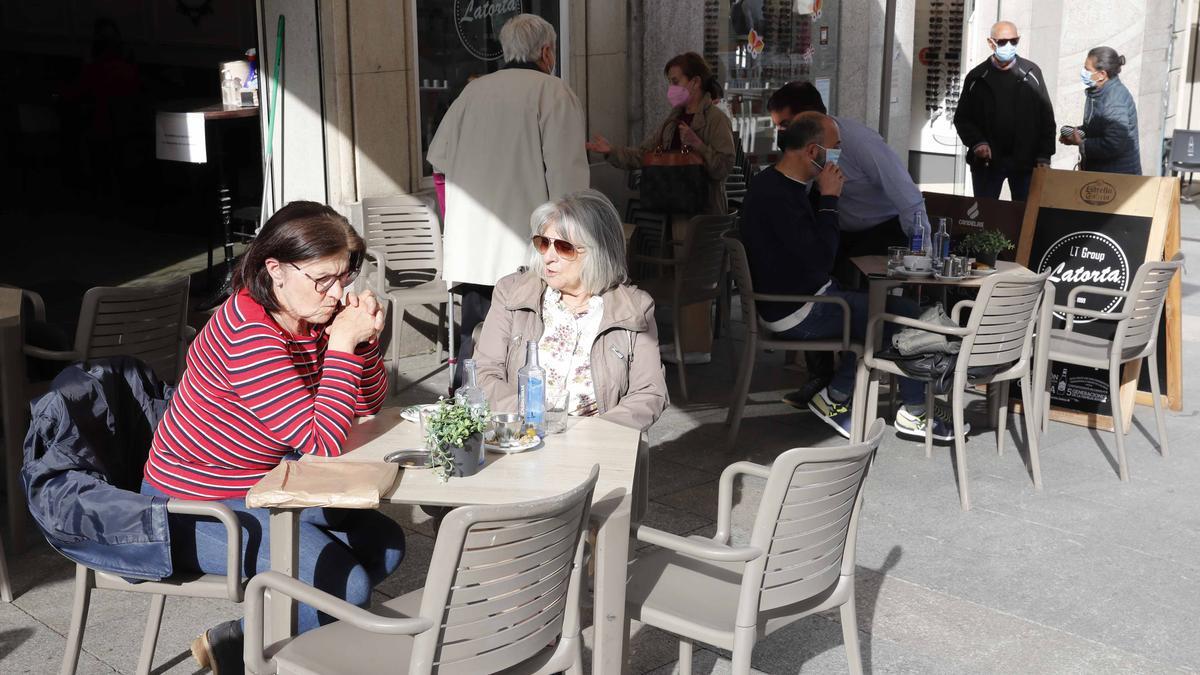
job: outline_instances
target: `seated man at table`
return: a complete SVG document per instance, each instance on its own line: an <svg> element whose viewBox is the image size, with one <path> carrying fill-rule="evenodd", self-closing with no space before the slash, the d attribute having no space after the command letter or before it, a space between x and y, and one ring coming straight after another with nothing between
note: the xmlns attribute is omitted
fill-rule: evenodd
<svg viewBox="0 0 1200 675"><path fill-rule="evenodd" d="M831 275L839 242L838 207L844 179L837 165L828 161L829 152L840 147L839 129L830 117L815 111L801 114L779 136L780 160L752 178L743 205L741 234L747 253L753 284L757 293L840 297L850 306L852 339L863 341L868 319L868 297L866 292L843 290ZM841 307L828 303L763 303L758 304L760 324L780 339L813 340L840 338L844 326ZM852 414L850 407L856 364L854 353L843 353L830 384L814 394L807 404L812 412L846 438L850 436ZM898 433L924 440L927 420L922 383L902 377L899 388L904 405L896 415L895 426ZM917 304L904 298L888 296L887 312L914 318L920 312ZM934 437L940 440L953 440L949 412L938 409L934 417ZM883 341L889 343L893 324L885 324Z"/></svg>
<svg viewBox="0 0 1200 675"><path fill-rule="evenodd" d="M848 288L857 288L861 275L850 259L861 255L885 255L889 246L907 246L917 224L928 224L922 193L912 179L903 161L876 131L851 118L834 117L842 143L840 156L835 160L845 179L838 211L838 226L841 234L835 262L833 275ZM826 108L820 92L810 81L798 80L786 84L771 95L766 104L773 124L782 133L799 114L811 111L826 113ZM784 395L784 401L798 408L828 382L834 366L829 354L805 354L811 378L799 391Z"/></svg>

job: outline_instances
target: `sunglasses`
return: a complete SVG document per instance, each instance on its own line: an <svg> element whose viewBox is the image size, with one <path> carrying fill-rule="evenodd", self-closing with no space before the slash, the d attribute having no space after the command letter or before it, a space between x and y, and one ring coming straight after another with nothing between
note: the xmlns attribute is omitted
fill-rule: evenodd
<svg viewBox="0 0 1200 675"><path fill-rule="evenodd" d="M339 284L344 289L354 282L360 272L362 260L361 256L352 256L348 270L340 275L331 275L314 278L294 263L288 263L312 282L317 293L326 294L335 284Z"/></svg>
<svg viewBox="0 0 1200 675"><path fill-rule="evenodd" d="M545 254L552 244L557 255L567 261L571 261L577 258L582 249L574 244L565 240L559 239L554 239L540 235L535 235L530 238L533 245L538 254Z"/></svg>
<svg viewBox="0 0 1200 675"><path fill-rule="evenodd" d="M1013 38L1003 38L997 39L993 38L989 38L989 40L998 46L1004 46L1010 44L1010 43L1016 47L1019 43L1020 37L1015 37Z"/></svg>

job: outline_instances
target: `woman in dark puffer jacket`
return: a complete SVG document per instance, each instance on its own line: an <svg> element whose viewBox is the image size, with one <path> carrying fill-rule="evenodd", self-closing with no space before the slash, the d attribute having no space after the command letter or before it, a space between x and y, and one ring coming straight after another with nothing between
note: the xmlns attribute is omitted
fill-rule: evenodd
<svg viewBox="0 0 1200 675"><path fill-rule="evenodd" d="M1084 121L1077 129L1060 137L1060 143L1079 146L1081 150L1080 168L1084 170L1139 175L1141 170L1137 115L1134 99L1118 76L1126 59L1110 47L1101 46L1089 51L1080 75L1086 90Z"/></svg>

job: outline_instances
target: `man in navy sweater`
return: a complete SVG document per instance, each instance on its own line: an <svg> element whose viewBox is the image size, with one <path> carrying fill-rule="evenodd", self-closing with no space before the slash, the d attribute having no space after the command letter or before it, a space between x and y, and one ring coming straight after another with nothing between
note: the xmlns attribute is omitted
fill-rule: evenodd
<svg viewBox="0 0 1200 675"><path fill-rule="evenodd" d="M758 293L840 297L850 306L852 339L863 341L868 317L868 300L866 292L842 290L831 276L840 242L838 201L845 180L835 161L840 151L839 129L830 116L808 111L795 118L779 136L780 161L753 177L743 203L741 232L755 289ZM758 304L760 325L782 339L813 340L840 338L843 328L842 308L831 303L763 303ZM814 395L807 405L812 412L848 439L851 416L849 405L853 391L856 356L848 351L843 356L830 384ZM899 388L904 404L894 421L898 433L924 440L926 419L923 384L903 377ZM902 297L888 296L887 312L915 318L920 312L917 304ZM953 440L951 421L946 411L938 410L934 416L934 437L940 440ZM893 324L884 324L884 344L889 344Z"/></svg>

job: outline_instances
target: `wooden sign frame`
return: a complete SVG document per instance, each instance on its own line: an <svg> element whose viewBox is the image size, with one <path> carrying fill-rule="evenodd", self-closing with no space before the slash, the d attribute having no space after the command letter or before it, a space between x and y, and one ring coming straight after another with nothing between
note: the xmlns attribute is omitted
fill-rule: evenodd
<svg viewBox="0 0 1200 675"><path fill-rule="evenodd" d="M1127 215L1152 218L1144 261L1168 259L1180 250L1180 180L1175 177L1149 177L1077 171L1066 171L1038 168L1034 172L1016 257L1018 262L1033 270L1030 259L1040 209L1044 207L1076 211ZM1177 274L1169 289L1164 310L1166 371L1161 373L1164 404L1171 410L1182 411L1182 283ZM1152 394L1136 390L1142 364L1140 360L1125 365L1121 377L1120 396L1125 433L1130 431L1134 404L1153 405ZM1052 407L1051 418L1063 422L1109 430L1113 429L1112 416ZM1094 187L1101 184L1103 194L1096 194Z"/></svg>

